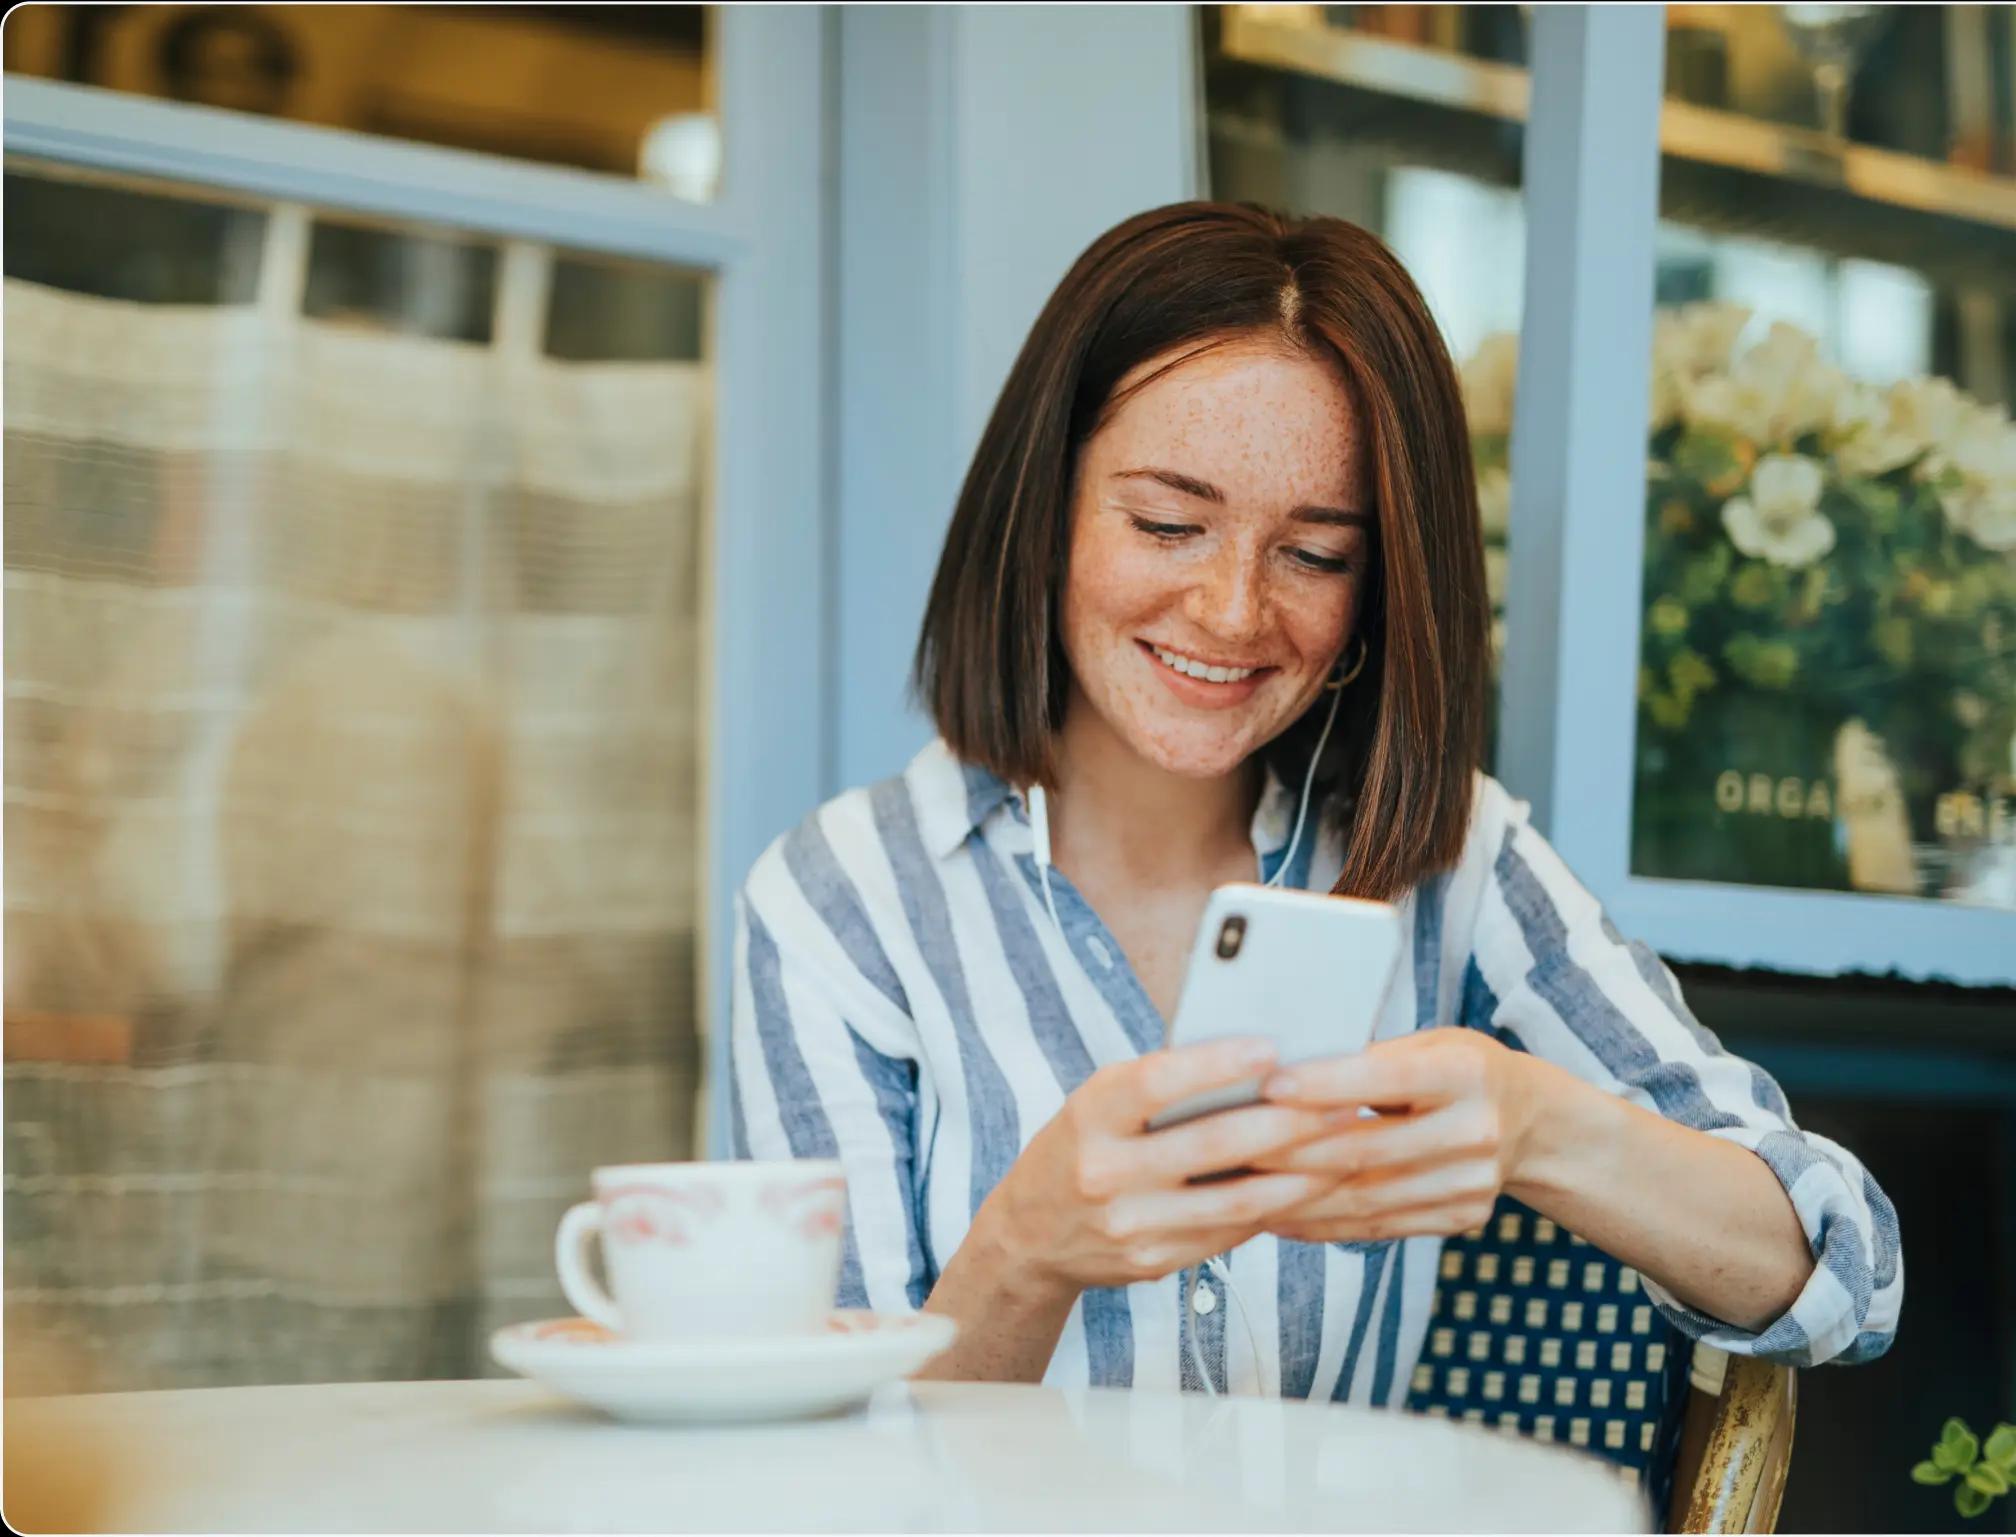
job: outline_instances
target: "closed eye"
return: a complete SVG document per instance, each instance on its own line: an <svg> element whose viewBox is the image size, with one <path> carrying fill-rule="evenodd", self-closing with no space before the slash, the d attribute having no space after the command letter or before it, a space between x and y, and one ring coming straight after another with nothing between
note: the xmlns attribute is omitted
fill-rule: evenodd
<svg viewBox="0 0 2016 1537"><path fill-rule="evenodd" d="M1156 538L1173 542L1200 531L1200 525L1161 522L1148 519L1135 514L1129 514L1130 522L1137 530Z"/></svg>
<svg viewBox="0 0 2016 1537"><path fill-rule="evenodd" d="M1308 569L1327 574L1348 574L1357 568L1356 558L1348 556L1328 556L1300 548L1292 548L1289 553L1296 562Z"/></svg>

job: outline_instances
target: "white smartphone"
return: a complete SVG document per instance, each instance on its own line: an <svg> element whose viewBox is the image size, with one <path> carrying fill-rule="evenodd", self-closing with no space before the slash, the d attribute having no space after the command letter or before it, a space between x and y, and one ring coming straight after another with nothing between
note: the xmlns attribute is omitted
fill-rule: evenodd
<svg viewBox="0 0 2016 1537"><path fill-rule="evenodd" d="M1213 892L1197 931L1178 1007L1164 1041L1171 1048L1225 1037L1264 1036L1276 1041L1281 1066L1359 1051L1370 1043L1397 970L1404 940L1398 911L1392 904L1236 882ZM1260 1079L1252 1079L1182 1101L1151 1119L1152 1130L1258 1100Z"/></svg>

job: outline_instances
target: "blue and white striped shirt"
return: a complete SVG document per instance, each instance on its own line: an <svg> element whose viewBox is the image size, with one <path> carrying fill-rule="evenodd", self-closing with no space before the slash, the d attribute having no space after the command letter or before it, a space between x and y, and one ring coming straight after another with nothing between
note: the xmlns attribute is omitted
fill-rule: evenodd
<svg viewBox="0 0 2016 1537"><path fill-rule="evenodd" d="M840 1286L841 1305L918 1309L984 1200L1034 1134L1094 1069L1159 1047L1164 1025L1110 932L1064 876L1051 873L1061 932L1044 907L1023 799L995 775L958 761L941 741L925 749L901 776L836 797L770 848L751 871L739 903L733 986L733 1141L739 1157L839 1157L847 1175L851 1213ZM1762 1070L1727 1053L1684 1007L1671 974L1646 946L1625 942L1498 782L1479 774L1466 846L1458 866L1417 886L1399 904L1412 944L1375 1034L1382 1039L1437 1025L1484 1029L1662 1115L1755 1151L1786 1186L1817 1258L1813 1276L1785 1316L1754 1334L1691 1311L1648 1281L1651 1298L1685 1332L1725 1350L1806 1365L1879 1355L1893 1336L1904 1283L1895 1211L1859 1162L1841 1147L1795 1128L1780 1089ZM1222 1305L1201 1316L1182 1307L1184 1276L1086 1292L1071 1315L1045 1376L1050 1383L1196 1388L1189 1329L1219 1389L1392 1405L1403 1401L1425 1335L1442 1239L1427 1236L1372 1244L1306 1244L1261 1236L1228 1256L1242 1327ZM1271 875L1287 841L1295 794L1271 778L1252 825L1259 878ZM1342 846L1327 828L1287 876L1295 886L1328 890L1341 868Z"/></svg>

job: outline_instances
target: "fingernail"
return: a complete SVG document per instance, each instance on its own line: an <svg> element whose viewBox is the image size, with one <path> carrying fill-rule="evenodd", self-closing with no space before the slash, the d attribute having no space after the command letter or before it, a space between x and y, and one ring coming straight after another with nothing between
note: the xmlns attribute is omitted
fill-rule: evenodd
<svg viewBox="0 0 2016 1537"><path fill-rule="evenodd" d="M1258 1040L1246 1044L1239 1053L1238 1060L1241 1066L1263 1071L1272 1066L1277 1057L1277 1049L1273 1043L1265 1040Z"/></svg>
<svg viewBox="0 0 2016 1537"><path fill-rule="evenodd" d="M1299 1081L1293 1073L1277 1073L1267 1078L1262 1091L1265 1096L1271 1098L1291 1098L1296 1094L1299 1087Z"/></svg>

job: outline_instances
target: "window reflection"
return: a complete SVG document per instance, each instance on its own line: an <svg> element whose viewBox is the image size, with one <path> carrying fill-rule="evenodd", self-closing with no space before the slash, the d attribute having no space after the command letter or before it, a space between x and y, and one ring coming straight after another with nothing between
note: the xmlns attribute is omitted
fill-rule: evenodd
<svg viewBox="0 0 2016 1537"><path fill-rule="evenodd" d="M2016 435L2006 411L2016 367L2016 184L1984 172L2016 166L2009 104L1974 89L2016 38L2012 7L1672 7L1668 95L1784 126L1776 175L1739 169L1733 117L1691 118L1698 156L1675 160L1670 109L1658 260L1632 865L1642 875L1930 897L2016 908Z"/></svg>
<svg viewBox="0 0 2016 1537"><path fill-rule="evenodd" d="M1935 374L1906 370L1886 384L1842 366L1809 329L1724 299L1662 311L1656 326L1633 867L1641 874L1947 897L2013 907L2012 745L2016 736L2016 433L2004 411Z"/></svg>

